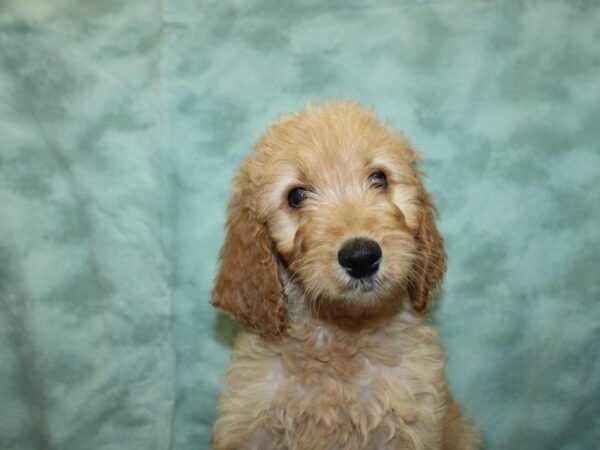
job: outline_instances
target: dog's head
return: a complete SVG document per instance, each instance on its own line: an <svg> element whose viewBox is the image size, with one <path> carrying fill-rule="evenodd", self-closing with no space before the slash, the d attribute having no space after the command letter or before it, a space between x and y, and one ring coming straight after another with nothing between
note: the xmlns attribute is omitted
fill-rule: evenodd
<svg viewBox="0 0 600 450"><path fill-rule="evenodd" d="M435 210L429 194L425 191L417 166L418 154L403 136L380 123L372 112L362 109L358 103L340 101L309 107L303 112L285 116L271 126L255 147L255 156L246 159L234 184L234 192L229 205L226 238L221 254L221 265L213 294L213 304L243 318L248 324L261 330L264 336L277 336L288 326L287 301L283 284L295 284L314 314L328 311L339 317L368 317L370 312L383 310L385 305L398 304L406 297L417 312L427 313L431 291L440 283L445 271L446 261L443 243L434 222Z"/></svg>

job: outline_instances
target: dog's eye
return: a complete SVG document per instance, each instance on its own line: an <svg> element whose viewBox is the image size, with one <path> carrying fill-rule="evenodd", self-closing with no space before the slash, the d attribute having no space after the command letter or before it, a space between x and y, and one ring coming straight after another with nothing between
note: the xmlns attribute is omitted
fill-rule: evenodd
<svg viewBox="0 0 600 450"><path fill-rule="evenodd" d="M370 187L380 188L385 189L387 186L387 178L384 172L380 171L376 171L369 175L368 181L370 185Z"/></svg>
<svg viewBox="0 0 600 450"><path fill-rule="evenodd" d="M288 197L288 202L291 207L296 208L300 208L302 203L306 197L307 190L303 188L294 188L289 192Z"/></svg>

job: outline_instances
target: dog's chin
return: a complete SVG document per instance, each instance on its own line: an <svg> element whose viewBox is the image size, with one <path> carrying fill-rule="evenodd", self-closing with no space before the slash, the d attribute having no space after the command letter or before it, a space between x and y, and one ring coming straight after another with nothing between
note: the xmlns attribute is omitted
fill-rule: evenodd
<svg viewBox="0 0 600 450"><path fill-rule="evenodd" d="M369 322L391 316L400 310L404 291L401 284L393 284L375 277L356 280L351 280L341 287L332 295L317 299L318 306L316 310L325 318L339 323L351 321L355 327L361 322Z"/></svg>
<svg viewBox="0 0 600 450"><path fill-rule="evenodd" d="M342 300L365 304L377 303L386 301L390 301L396 298L397 300L402 290L403 282L394 282L391 278L377 274L368 277L357 279L346 277L343 283L338 288L338 293L333 297Z"/></svg>
<svg viewBox="0 0 600 450"><path fill-rule="evenodd" d="M380 301L387 296L386 290L383 289L377 281L370 279L366 279L362 280L353 280L340 290L339 294L334 296L333 300L354 302L367 304Z"/></svg>

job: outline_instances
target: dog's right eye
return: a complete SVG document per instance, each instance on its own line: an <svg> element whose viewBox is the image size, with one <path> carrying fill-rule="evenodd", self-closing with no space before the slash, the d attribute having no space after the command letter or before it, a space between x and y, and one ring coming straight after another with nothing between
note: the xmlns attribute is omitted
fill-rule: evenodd
<svg viewBox="0 0 600 450"><path fill-rule="evenodd" d="M384 172L382 171L375 171L369 176L368 180L372 187L386 189L388 184L387 178Z"/></svg>
<svg viewBox="0 0 600 450"><path fill-rule="evenodd" d="M302 203L306 197L307 190L303 188L294 188L289 192L288 197L288 202L291 207L296 208L300 208Z"/></svg>

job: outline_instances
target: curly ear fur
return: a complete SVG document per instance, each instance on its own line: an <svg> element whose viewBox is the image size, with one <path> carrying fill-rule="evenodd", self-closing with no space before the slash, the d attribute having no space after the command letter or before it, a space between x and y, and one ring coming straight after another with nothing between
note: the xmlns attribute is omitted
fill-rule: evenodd
<svg viewBox="0 0 600 450"><path fill-rule="evenodd" d="M422 208L420 214L419 228L415 237L417 246L416 251L416 256L411 274L409 278L407 291L411 302L416 311L425 314L429 312L429 301L431 293L440 285L446 271L446 255L443 240L435 224L435 219L437 212L429 194L424 191L421 200Z"/></svg>
<svg viewBox="0 0 600 450"><path fill-rule="evenodd" d="M287 317L283 287L278 275L278 263L273 252L272 243L265 224L258 221L253 203L255 197L253 186L248 177L247 164L242 167L241 174L234 182L234 192L228 207L227 231L224 244L220 254L220 268L212 295L212 304L227 311L235 316L240 317L249 325L260 330L263 337L277 337L287 327Z"/></svg>

